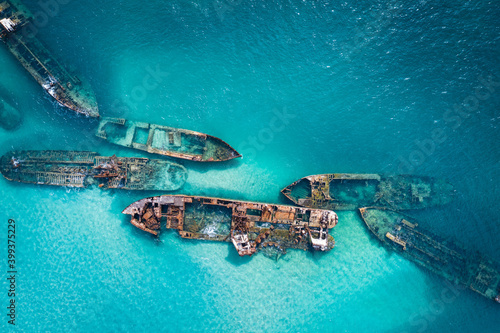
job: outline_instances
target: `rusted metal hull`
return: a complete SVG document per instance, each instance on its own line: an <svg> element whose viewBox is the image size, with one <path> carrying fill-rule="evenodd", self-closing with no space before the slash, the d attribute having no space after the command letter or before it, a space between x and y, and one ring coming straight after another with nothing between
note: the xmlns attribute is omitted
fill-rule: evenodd
<svg viewBox="0 0 500 333"><path fill-rule="evenodd" d="M373 234L389 248L397 252L406 258L451 281L465 286L492 300L499 302L500 296L500 271L498 265L476 253L470 253L449 240L445 241L430 232L421 229L416 222L407 216L386 208L369 207L359 209L362 219Z"/></svg>
<svg viewBox="0 0 500 333"><path fill-rule="evenodd" d="M150 153L203 162L210 162L225 161L236 158L242 157L235 149L221 139L205 134L188 130L140 122L131 121L121 118L110 118L102 117L95 135L115 144L145 151Z"/></svg>
<svg viewBox="0 0 500 333"><path fill-rule="evenodd" d="M26 183L75 187L86 187L90 185L96 185L102 188L116 188L130 190L159 190L170 191L179 189L185 182L187 175L187 171L183 166L166 161L142 158L104 157L95 152L65 151L50 150L46 151L11 151L0 158L0 171L6 179Z"/></svg>
<svg viewBox="0 0 500 333"><path fill-rule="evenodd" d="M4 23L0 24L0 35L3 41L11 52L20 62L23 66L48 93L60 104L80 114L91 117L99 117L98 108L94 93L89 84L76 76L69 73L49 52L36 37L31 31L33 18L32 14L19 2L14 0L9 0L1 3L0 21Z"/></svg>
<svg viewBox="0 0 500 333"><path fill-rule="evenodd" d="M327 232L337 224L338 219L336 214L331 211L261 203L230 200L218 198L177 195L165 195L142 199L133 203L121 213L131 215L131 223L140 229L155 235L159 234L161 228L176 229L182 238L232 242L240 256L250 255L267 247L272 247L285 252L287 248L304 249L312 249L320 251L327 251L332 249L334 245L333 237Z"/></svg>
<svg viewBox="0 0 500 333"><path fill-rule="evenodd" d="M281 192L296 204L307 207L336 210L354 210L361 207L375 205L399 210L420 209L445 204L451 201L453 194L453 186L445 180L428 177L407 175L385 176L374 174L351 174L339 173L337 174L322 174L305 177L284 188Z"/></svg>

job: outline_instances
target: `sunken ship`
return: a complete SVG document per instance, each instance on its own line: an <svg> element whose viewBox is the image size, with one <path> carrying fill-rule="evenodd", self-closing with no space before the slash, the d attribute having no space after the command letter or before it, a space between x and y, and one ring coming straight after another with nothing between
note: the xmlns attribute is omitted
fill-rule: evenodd
<svg viewBox="0 0 500 333"><path fill-rule="evenodd" d="M451 201L453 194L453 186L445 180L430 177L407 175L384 176L376 174L357 174L340 173L336 174L323 174L307 176L296 181L281 191L286 197L298 205L308 207L335 210L354 210L362 207L375 205L399 210L420 209L445 204Z"/></svg>
<svg viewBox="0 0 500 333"><path fill-rule="evenodd" d="M30 11L17 0L5 0L0 3L0 37L7 46L10 51L43 88L48 93L60 104L80 114L91 117L99 117L98 108L94 92L87 82L75 75L69 73L51 54L35 36L34 18Z"/></svg>
<svg viewBox="0 0 500 333"><path fill-rule="evenodd" d="M122 118L114 118L102 117L96 132L96 136L115 144L145 151L156 154L196 161L206 162L227 161L241 156L237 151L228 144L222 140L213 136L189 130L127 120Z"/></svg>
<svg viewBox="0 0 500 333"><path fill-rule="evenodd" d="M500 303L500 266L476 253L470 253L451 241L445 241L430 232L421 229L415 221L408 217L391 209L368 207L359 209L362 219L373 234L389 248L397 252L406 258L416 263L456 284L465 286L488 298Z"/></svg>
<svg viewBox="0 0 500 333"><path fill-rule="evenodd" d="M140 158L117 157L114 155L110 157L102 156L95 152L79 151L46 150L42 151L12 151L0 157L0 171L7 180L19 182L37 184L76 187L86 187L95 184L101 188L111 188L131 190L160 190L171 191L179 189L186 182L187 172L183 166L163 160Z"/></svg>
<svg viewBox="0 0 500 333"><path fill-rule="evenodd" d="M228 242L232 242L240 256L251 255L268 247L273 247L284 252L288 248L308 250L329 251L334 247L334 240L328 231L337 224L338 219L336 213L331 211L261 203L230 200L217 198L179 195L163 195L143 199L129 205L122 213L131 215L131 223L135 226L154 235L158 235L162 227L169 229L176 229L182 238Z"/></svg>
<svg viewBox="0 0 500 333"><path fill-rule="evenodd" d="M14 107L6 101L0 98L0 127L6 130L10 131L15 129L19 126L22 121L21 113Z"/></svg>

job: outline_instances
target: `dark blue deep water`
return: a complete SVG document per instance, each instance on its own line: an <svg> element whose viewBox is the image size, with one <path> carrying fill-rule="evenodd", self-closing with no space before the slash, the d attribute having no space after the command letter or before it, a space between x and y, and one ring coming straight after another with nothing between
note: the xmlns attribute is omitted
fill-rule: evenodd
<svg viewBox="0 0 500 333"><path fill-rule="evenodd" d="M500 185L500 64L500 7L497 1L346 1L164 0L52 1L58 6L40 6L51 1L26 0L27 6L39 16L39 38L64 63L90 81L96 93L102 115L122 117L206 132L226 140L244 155L244 159L216 165L179 161L189 169L188 183L177 193L285 203L278 190L299 178L310 174L339 172L410 173L448 178L456 187L455 201L446 206L413 213L428 230L453 239L500 262L500 226L498 216ZM339 212L339 225L332 231L337 248L326 254L291 251L277 263L261 255L240 259L230 244L186 241L173 232L163 233L159 241L134 228L120 212L130 203L143 197L162 193L65 189L12 183L0 178L0 251L2 279L0 286L0 331L14 330L7 322L7 219L16 219L17 315L15 330L22 332L116 332L141 331L196 332L495 332L500 326L500 305L468 290L453 290L440 279L382 247L354 212ZM97 122L76 116L54 103L4 47L0 47L0 97L13 103L22 113L23 123L16 131L0 130L0 155L12 149L74 149L126 156L148 156L139 152L115 146L92 136ZM145 78L153 73L155 84L144 85Z"/></svg>

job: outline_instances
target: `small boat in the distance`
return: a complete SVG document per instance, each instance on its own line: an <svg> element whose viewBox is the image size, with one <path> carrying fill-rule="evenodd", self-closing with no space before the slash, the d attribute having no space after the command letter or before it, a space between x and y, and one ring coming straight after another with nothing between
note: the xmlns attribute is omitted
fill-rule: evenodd
<svg viewBox="0 0 500 333"><path fill-rule="evenodd" d="M241 157L239 153L227 143L220 139L213 136L189 130L182 129L128 120L121 118L116 118L102 117L95 135L114 144L146 151L150 153L185 159L194 161L209 162L225 161L236 158Z"/></svg>
<svg viewBox="0 0 500 333"><path fill-rule="evenodd" d="M445 204L451 201L453 194L453 187L447 180L423 176L405 175L386 176L375 174L356 174L338 173L336 174L323 174L308 176L300 179L285 188L281 191L285 196L296 204L307 207L335 210L354 210L361 207L377 205L398 210L420 209Z"/></svg>
<svg viewBox="0 0 500 333"><path fill-rule="evenodd" d="M467 287L490 299L500 302L500 266L476 253L465 250L450 240L443 240L430 232L421 229L416 221L405 215L389 209L375 207L359 208L362 219L373 234L389 248L399 253L404 257L453 282Z"/></svg>

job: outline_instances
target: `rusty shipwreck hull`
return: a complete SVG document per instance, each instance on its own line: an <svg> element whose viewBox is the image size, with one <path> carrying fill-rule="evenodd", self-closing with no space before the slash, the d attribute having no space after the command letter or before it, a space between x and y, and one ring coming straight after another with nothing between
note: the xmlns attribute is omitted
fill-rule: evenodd
<svg viewBox="0 0 500 333"><path fill-rule="evenodd" d="M74 187L86 187L90 185L97 185L102 188L114 188L130 190L161 190L170 191L179 189L186 182L187 172L183 166L166 161L143 158L128 158L112 156L111 157L101 156L97 152L52 150L38 151L32 150L12 151L0 157L0 171L7 180L26 183Z"/></svg>
<svg viewBox="0 0 500 333"><path fill-rule="evenodd" d="M138 228L154 235L158 235L162 227L178 230L179 234L182 238L232 242L240 256L251 255L263 248L272 246L284 251L288 248L303 249L312 249L320 251L327 251L332 249L334 245L334 238L327 232L336 225L338 221L337 215L332 211L253 202L238 201L218 198L180 195L163 195L143 199L129 205L122 213L130 215L132 224Z"/></svg>
<svg viewBox="0 0 500 333"><path fill-rule="evenodd" d="M112 118L102 117L95 135L115 144L145 151L150 153L203 162L217 162L230 160L241 156L237 151L228 144L222 140L213 136L198 132L148 123L132 121L121 118Z"/></svg>
<svg viewBox="0 0 500 333"><path fill-rule="evenodd" d="M399 210L420 209L445 204L451 201L454 194L452 185L447 180L423 176L405 175L386 176L377 174L358 174L338 173L336 174L321 174L308 176L300 179L286 187L281 191L285 196L296 204L307 207L336 210L354 210L361 207L375 205Z"/></svg>
<svg viewBox="0 0 500 333"><path fill-rule="evenodd" d="M467 251L456 243L449 240L445 240L430 232L419 227L417 222L410 217L390 209L381 207L365 207L358 209L361 217L369 229L385 246L401 255L407 259L452 282L465 286L490 299L500 302L500 266L476 253L471 251Z"/></svg>
<svg viewBox="0 0 500 333"><path fill-rule="evenodd" d="M61 105L70 109L80 114L90 117L99 117L98 108L94 92L88 83L76 76L69 73L50 53L36 37L32 32L33 16L26 7L16 0L8 0L0 3L0 36L3 41L11 52L42 87L50 95Z"/></svg>

